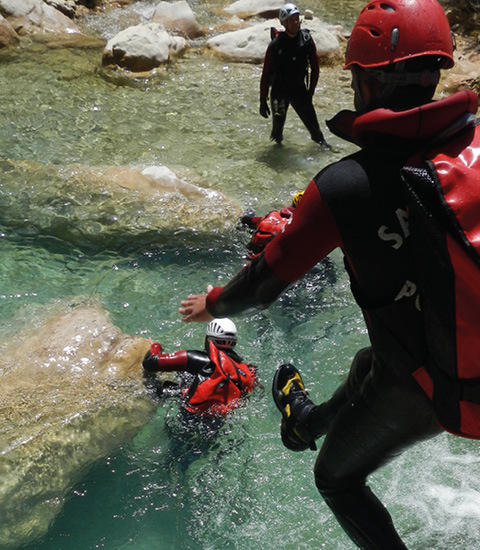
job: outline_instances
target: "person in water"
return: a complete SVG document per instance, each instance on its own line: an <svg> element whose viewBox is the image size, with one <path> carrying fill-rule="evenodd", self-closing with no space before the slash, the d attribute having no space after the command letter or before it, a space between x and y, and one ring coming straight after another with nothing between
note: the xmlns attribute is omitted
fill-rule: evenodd
<svg viewBox="0 0 480 550"><path fill-rule="evenodd" d="M294 194L291 205L284 207L279 210L273 210L264 216L256 216L253 210L248 210L240 219L240 223L255 231L247 245L248 257L251 260L259 254L265 247L283 228L289 222L294 210L303 194L303 191Z"/></svg>
<svg viewBox="0 0 480 550"><path fill-rule="evenodd" d="M209 320L212 316L235 315L253 307L267 307L280 293L336 248L342 249L353 295L363 313L371 345L357 352L346 380L327 400L317 405L310 399L299 371L292 364L281 365L275 374L272 387L274 399L282 415L281 434L284 445L295 452L316 447L316 440L324 436L314 467L316 487L346 533L359 548L366 550L406 550L390 514L366 482L369 475L411 446L442 432L429 385L418 376L434 360L426 335L430 325L423 311L425 293L432 290L421 284L422 271L417 268L401 170L414 156L436 145L443 163L442 177L464 178L462 189L478 181L480 168L472 143L480 140L477 120L478 96L467 89L433 101L441 70L454 66L452 37L447 18L437 0L372 0L364 7L354 25L346 51L345 68L351 71L355 111L342 111L327 123L332 132L360 146L358 151L324 168L310 182L290 224L248 265L243 268L226 286L207 289L207 294L192 294L182 301L179 311L185 322ZM445 335L455 338L455 315ZM445 275L440 269L436 280ZM465 278L456 284L466 285Z"/></svg>
<svg viewBox="0 0 480 550"><path fill-rule="evenodd" d="M313 104L313 97L319 76L319 65L315 43L308 29L301 29L300 14L298 7L291 3L287 3L279 11L279 19L285 30L278 33L270 43L266 51L260 83L260 115L267 119L272 112L272 126L271 137L277 144L281 144L283 140L283 131L289 105L291 105L310 133L312 140L322 145L327 145L319 125L316 113ZM268 105L269 89L271 110Z"/></svg>
<svg viewBox="0 0 480 550"><path fill-rule="evenodd" d="M206 328L205 347L204 351L190 350L183 350L172 353L163 353L163 347L157 342L152 342L149 350L144 357L142 365L146 373L167 372L179 372L182 381L176 385L168 382L167 389L169 394L181 392L182 396L182 413L186 419L199 418L206 420L221 420L232 410L242 405L246 397L257 383L256 367L245 362L234 350L237 342L237 330L234 322L226 318L218 318L209 322Z"/></svg>

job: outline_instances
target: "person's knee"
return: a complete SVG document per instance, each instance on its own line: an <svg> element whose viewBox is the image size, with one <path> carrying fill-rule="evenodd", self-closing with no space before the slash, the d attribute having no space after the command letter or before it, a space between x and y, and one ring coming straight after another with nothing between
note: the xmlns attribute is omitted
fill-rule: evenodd
<svg viewBox="0 0 480 550"><path fill-rule="evenodd" d="M337 460L333 466L322 459L322 452L317 459L314 469L315 484L319 492L323 495L344 491L355 486L363 486L367 477L362 473L353 471L347 466L342 468L342 460Z"/></svg>

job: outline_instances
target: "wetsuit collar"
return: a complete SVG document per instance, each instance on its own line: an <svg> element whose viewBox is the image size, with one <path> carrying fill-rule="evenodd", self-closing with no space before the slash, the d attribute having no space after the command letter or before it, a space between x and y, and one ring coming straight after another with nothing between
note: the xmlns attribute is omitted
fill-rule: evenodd
<svg viewBox="0 0 480 550"><path fill-rule="evenodd" d="M417 144L427 143L435 139L440 135L452 128L457 131L472 123L478 108L478 97L474 92L467 90L457 92L446 98L423 105L409 110L396 112L388 109L381 108L362 114L346 110L339 113L332 119L327 121L327 125L334 134L363 148L387 148L404 141Z"/></svg>

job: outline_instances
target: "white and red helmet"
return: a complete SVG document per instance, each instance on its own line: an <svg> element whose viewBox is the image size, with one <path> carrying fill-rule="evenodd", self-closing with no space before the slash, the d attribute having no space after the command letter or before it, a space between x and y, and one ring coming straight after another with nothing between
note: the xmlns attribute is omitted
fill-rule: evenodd
<svg viewBox="0 0 480 550"><path fill-rule="evenodd" d="M219 349L232 349L235 347L237 340L237 332L236 325L229 318L218 318L220 319L215 319L208 323L206 330L206 337L212 341Z"/></svg>

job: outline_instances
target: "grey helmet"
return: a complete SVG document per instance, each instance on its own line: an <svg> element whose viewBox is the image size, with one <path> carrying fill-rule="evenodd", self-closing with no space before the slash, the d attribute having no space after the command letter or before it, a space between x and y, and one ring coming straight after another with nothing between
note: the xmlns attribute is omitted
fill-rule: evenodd
<svg viewBox="0 0 480 550"><path fill-rule="evenodd" d="M215 319L208 323L206 330L206 337L212 341L219 349L233 349L237 341L237 332L236 325L229 318L218 318L220 319Z"/></svg>
<svg viewBox="0 0 480 550"><path fill-rule="evenodd" d="M295 4L291 3L286 3L279 11L279 19L282 24L285 21L291 16L295 14L299 14L300 13L299 9Z"/></svg>

